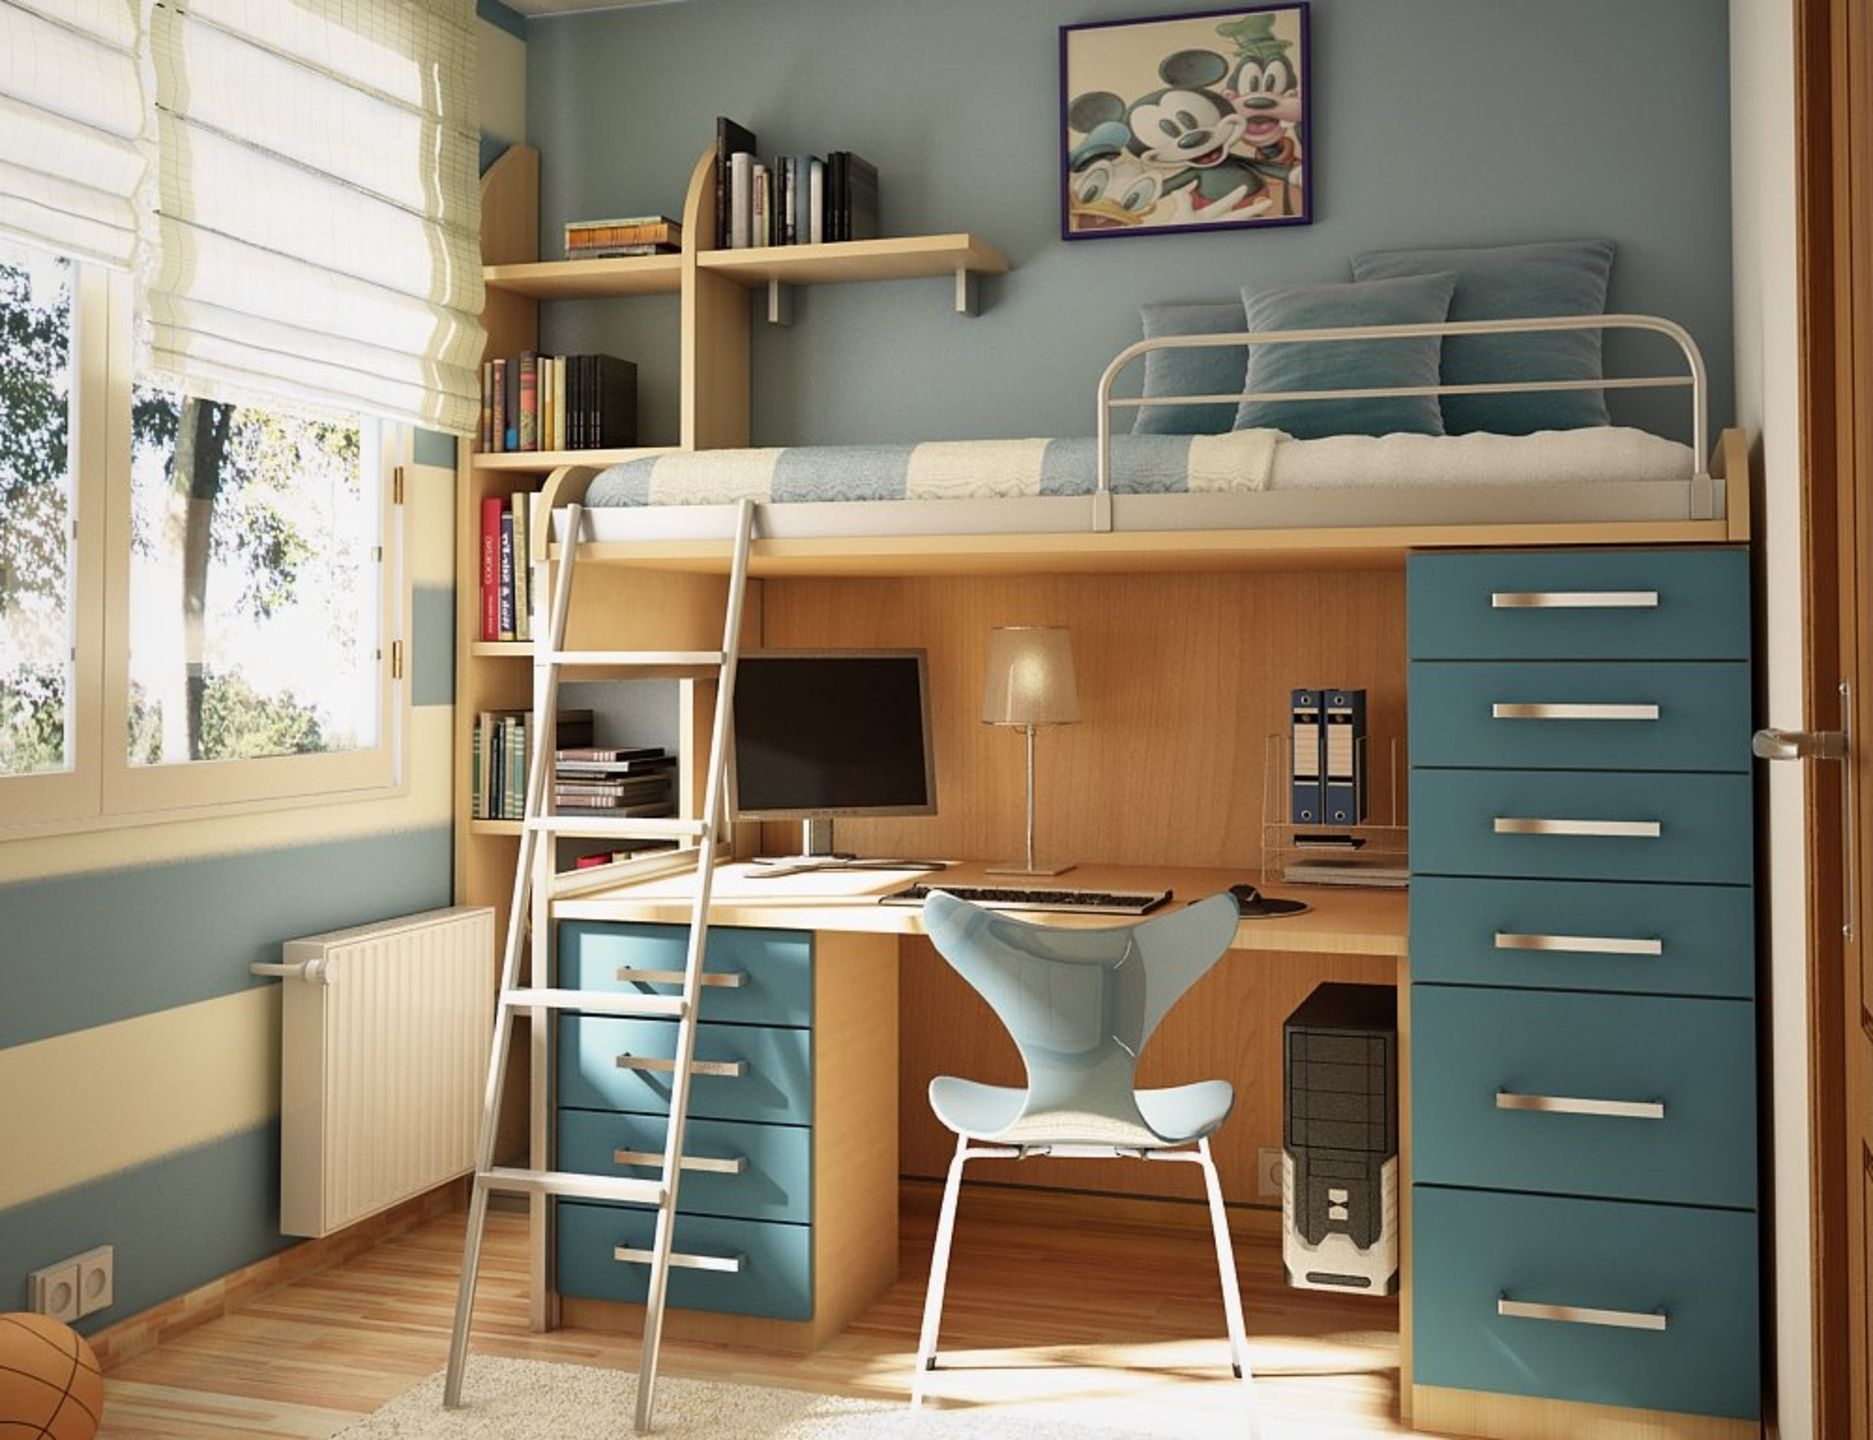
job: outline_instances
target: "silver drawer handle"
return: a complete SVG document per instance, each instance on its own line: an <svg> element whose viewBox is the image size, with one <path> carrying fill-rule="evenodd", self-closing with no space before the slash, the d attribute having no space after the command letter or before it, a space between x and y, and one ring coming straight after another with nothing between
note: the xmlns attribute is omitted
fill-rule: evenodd
<svg viewBox="0 0 1873 1440"><path fill-rule="evenodd" d="M716 1158L686 1155L680 1158L680 1168L685 1171L737 1175L745 1173L749 1163L746 1157ZM664 1157L661 1153L616 1149L614 1153L614 1163L623 1166L662 1166Z"/></svg>
<svg viewBox="0 0 1873 1440"><path fill-rule="evenodd" d="M745 1256L712 1256L672 1252L669 1257L671 1267L727 1273L741 1273L745 1268ZM652 1251L621 1246L614 1249L614 1260L624 1263L649 1265L653 1263Z"/></svg>
<svg viewBox="0 0 1873 1440"><path fill-rule="evenodd" d="M686 978L685 972L680 970L649 970L620 966L616 977L619 982L666 984L683 984ZM742 988L747 980L744 972L729 971L725 972L708 972L703 975L700 982L704 987Z"/></svg>
<svg viewBox="0 0 1873 1440"><path fill-rule="evenodd" d="M1510 720L1593 720L1616 721L1656 721L1660 719L1660 706L1650 703L1548 703L1494 702L1491 710L1492 718Z"/></svg>
<svg viewBox="0 0 1873 1440"><path fill-rule="evenodd" d="M617 1068L660 1073L675 1073L675 1060L653 1057L637 1056L626 1053L616 1057ZM691 1072L699 1076L734 1078L744 1076L748 1067L746 1061L717 1062L713 1061L692 1061Z"/></svg>
<svg viewBox="0 0 1873 1440"><path fill-rule="evenodd" d="M1659 838L1662 834L1661 821L1638 821L1563 819L1523 817L1495 817L1493 823L1494 833L1502 835L1637 838Z"/></svg>
<svg viewBox="0 0 1873 1440"><path fill-rule="evenodd" d="M1655 591L1556 591L1552 592L1491 592L1492 608L1513 609L1658 608L1660 595Z"/></svg>
<svg viewBox="0 0 1873 1440"><path fill-rule="evenodd" d="M1668 1314L1662 1310L1649 1312L1614 1310L1514 1300L1505 1295L1498 1299L1498 1316L1618 1328L1664 1332L1668 1325Z"/></svg>
<svg viewBox="0 0 1873 1440"><path fill-rule="evenodd" d="M1653 1120L1664 1120L1666 1111L1663 1101L1627 1101L1526 1094L1498 1089L1495 1096L1497 1109L1550 1113Z"/></svg>
<svg viewBox="0 0 1873 1440"><path fill-rule="evenodd" d="M1497 931L1494 936L1495 948L1503 950L1656 956L1663 955L1664 941L1655 938L1602 937L1515 933Z"/></svg>

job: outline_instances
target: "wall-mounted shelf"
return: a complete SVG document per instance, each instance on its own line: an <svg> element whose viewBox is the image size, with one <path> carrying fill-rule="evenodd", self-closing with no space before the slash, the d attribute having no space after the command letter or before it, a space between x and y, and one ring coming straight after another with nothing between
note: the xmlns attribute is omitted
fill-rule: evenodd
<svg viewBox="0 0 1873 1440"><path fill-rule="evenodd" d="M968 232L830 243L706 251L697 256L698 267L750 288L768 287L767 320L778 325L791 323L791 298L785 287L792 285L870 282L954 276L956 312L971 315L977 312L976 276L1005 273L1010 263L996 248Z"/></svg>
<svg viewBox="0 0 1873 1440"><path fill-rule="evenodd" d="M473 463L477 469L525 473L546 473L565 465L579 465L602 468L632 460L667 453L676 447L629 447L550 451L530 451L477 453Z"/></svg>
<svg viewBox="0 0 1873 1440"><path fill-rule="evenodd" d="M488 288L540 300L604 298L654 294L676 294L681 290L683 265L680 253L566 261L527 262L484 266L484 283Z"/></svg>

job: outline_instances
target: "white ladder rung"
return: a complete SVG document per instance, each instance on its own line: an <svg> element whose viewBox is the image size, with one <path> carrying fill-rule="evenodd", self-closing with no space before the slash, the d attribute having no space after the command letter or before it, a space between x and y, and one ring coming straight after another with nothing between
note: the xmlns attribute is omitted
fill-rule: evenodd
<svg viewBox="0 0 1873 1440"><path fill-rule="evenodd" d="M611 1016L677 1018L686 1013L688 1003L680 996L672 996L549 988L519 988L503 993L503 1002L515 1009L523 1010L536 1008Z"/></svg>
<svg viewBox="0 0 1873 1440"><path fill-rule="evenodd" d="M657 839L661 838L702 839L709 833L705 820L691 818L648 818L587 816L557 813L530 817L525 822L528 828L570 837Z"/></svg>
<svg viewBox="0 0 1873 1440"><path fill-rule="evenodd" d="M662 1205L666 1191L661 1181L552 1171L539 1171L495 1166L477 1176L477 1182L487 1189L513 1193L552 1195L578 1199L601 1200L650 1205Z"/></svg>
<svg viewBox="0 0 1873 1440"><path fill-rule="evenodd" d="M719 668L725 660L723 651L659 651L563 650L545 652L536 657L536 664L549 664L577 668L621 668L696 669Z"/></svg>

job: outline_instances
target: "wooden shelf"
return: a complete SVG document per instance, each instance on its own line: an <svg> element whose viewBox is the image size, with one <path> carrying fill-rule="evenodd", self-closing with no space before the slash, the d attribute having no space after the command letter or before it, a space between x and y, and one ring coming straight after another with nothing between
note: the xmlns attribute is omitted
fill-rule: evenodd
<svg viewBox="0 0 1873 1440"><path fill-rule="evenodd" d="M664 446L550 451L489 452L475 454L472 463L475 469L544 474L565 465L581 465L602 468L636 459L669 453L677 447Z"/></svg>
<svg viewBox="0 0 1873 1440"><path fill-rule="evenodd" d="M518 837L524 832L523 821L515 820L472 819L469 823L469 830L472 835L485 836Z"/></svg>
<svg viewBox="0 0 1873 1440"><path fill-rule="evenodd" d="M621 297L654 294L676 294L680 291L683 265L681 254L484 265L484 284L489 288L539 300Z"/></svg>
<svg viewBox="0 0 1873 1440"><path fill-rule="evenodd" d="M490 641L482 640L471 642L470 653L477 658L530 658L534 652L533 641Z"/></svg>
<svg viewBox="0 0 1873 1440"><path fill-rule="evenodd" d="M701 252L697 257L698 266L752 288L772 282L787 284L824 284L939 277L957 273L1000 274L1010 269L1008 260L996 248L970 233L951 234Z"/></svg>

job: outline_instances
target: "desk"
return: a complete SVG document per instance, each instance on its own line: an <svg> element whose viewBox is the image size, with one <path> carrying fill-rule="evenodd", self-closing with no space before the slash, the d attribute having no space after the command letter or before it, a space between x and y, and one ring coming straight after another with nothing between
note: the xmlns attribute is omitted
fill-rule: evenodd
<svg viewBox="0 0 1873 1440"><path fill-rule="evenodd" d="M930 1116L923 1090L938 1070L996 1083L1022 1083L1018 1057L984 1004L929 948L917 907L880 905L877 898L917 881L1007 885L974 862L953 864L939 876L906 871L824 871L766 879L745 863L725 865L715 873L711 927L811 934L814 954L815 1222L839 1225L839 1246L818 1246L811 1323L672 1310L673 1333L724 1342L815 1350L862 1312L895 1274L898 1176L940 1177L955 1142ZM1280 1143L1281 1020L1318 982L1330 978L1406 984L1407 896L1402 892L1316 888L1289 891L1315 906L1304 915L1239 922L1230 952L1168 1018L1143 1059L1139 1082L1148 1085L1217 1077L1236 1083L1239 1107L1215 1142L1226 1195L1240 1228L1271 1235L1275 1199L1259 1193L1256 1151ZM1195 1200L1183 1167L1145 1166L1121 1159L983 1163L979 1179L1061 1189ZM683 874L559 900L554 911L561 921L683 926L690 920L694 877ZM1246 878L1243 869L1081 865L1056 882L1063 888L1173 891L1173 907L1217 893ZM589 1299L566 1299L566 1318L583 1326L632 1328L630 1312ZM1038 913L1026 918L1065 928L1128 923L1133 917ZM1401 1203L1408 1200L1408 1137L1401 1128ZM1401 1084L1408 1079L1401 1034Z"/></svg>

